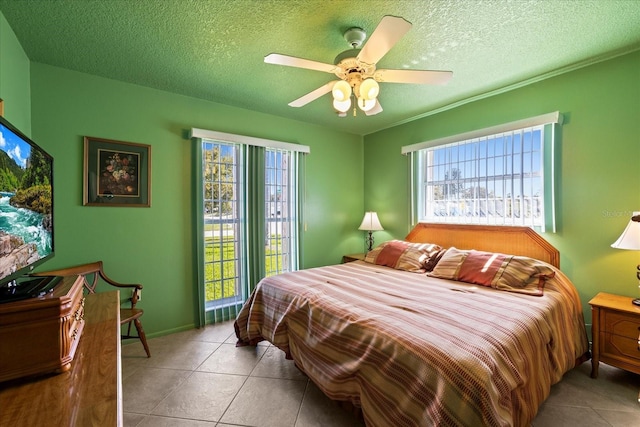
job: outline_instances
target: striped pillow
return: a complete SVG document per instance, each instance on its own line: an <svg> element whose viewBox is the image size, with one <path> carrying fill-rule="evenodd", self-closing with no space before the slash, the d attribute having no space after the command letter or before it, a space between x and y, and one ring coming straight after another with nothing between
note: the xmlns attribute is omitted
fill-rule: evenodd
<svg viewBox="0 0 640 427"><path fill-rule="evenodd" d="M457 280L460 267L468 255L469 251L460 250L454 247L449 247L433 269L428 275L428 276L445 279L453 280Z"/></svg>
<svg viewBox="0 0 640 427"><path fill-rule="evenodd" d="M555 276L555 270L548 264L542 261L522 256L512 256L501 275L492 283L492 287L497 289L539 296L543 296L545 282Z"/></svg>
<svg viewBox="0 0 640 427"><path fill-rule="evenodd" d="M400 270L424 273L426 270L427 264L431 258L442 250L440 246L428 243L414 243L397 240L393 240L383 243L367 253L364 260L369 263L386 266Z"/></svg>
<svg viewBox="0 0 640 427"><path fill-rule="evenodd" d="M452 247L447 250L429 276L486 286L501 290L539 296L543 295L544 286L547 279L554 277L555 273L551 266L541 261L526 257L471 250L462 250Z"/></svg>

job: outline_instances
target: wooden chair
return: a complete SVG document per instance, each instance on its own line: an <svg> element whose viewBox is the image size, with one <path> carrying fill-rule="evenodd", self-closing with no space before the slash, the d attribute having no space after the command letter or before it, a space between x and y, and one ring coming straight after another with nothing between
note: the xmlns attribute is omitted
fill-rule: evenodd
<svg viewBox="0 0 640 427"><path fill-rule="evenodd" d="M125 284L119 283L111 279L104 273L102 260L72 267L31 274L37 276L65 276L78 275L83 278L84 285L89 293L95 293L100 278L110 285L123 289L133 289L132 296L128 299L131 303L131 308L120 308L120 325L127 324L127 334L121 334L121 338L125 339L132 338L139 338L143 346L148 357L150 357L150 352L140 318L143 314L143 310L135 307L139 297L139 293L143 287L141 284ZM138 334L137 336L131 335L131 326L133 322Z"/></svg>

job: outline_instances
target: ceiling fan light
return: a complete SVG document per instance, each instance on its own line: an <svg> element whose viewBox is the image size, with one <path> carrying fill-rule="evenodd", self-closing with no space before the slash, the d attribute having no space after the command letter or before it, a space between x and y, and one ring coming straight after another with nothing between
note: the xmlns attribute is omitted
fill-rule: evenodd
<svg viewBox="0 0 640 427"><path fill-rule="evenodd" d="M351 100L352 99L348 98L344 101L339 101L334 99L333 104L333 106L338 112L345 113L348 111L351 106Z"/></svg>
<svg viewBox="0 0 640 427"><path fill-rule="evenodd" d="M337 82L336 82L332 89L332 93L334 100L340 102L344 102L350 98L351 94L351 87L346 81L342 80Z"/></svg>
<svg viewBox="0 0 640 427"><path fill-rule="evenodd" d="M358 98L358 106L361 110L366 112L370 110L376 105L376 101L375 97L374 99L367 100L363 98Z"/></svg>
<svg viewBox="0 0 640 427"><path fill-rule="evenodd" d="M372 78L368 78L361 82L359 91L360 93L360 98L367 100L373 100L378 96L379 92L379 85L377 81Z"/></svg>

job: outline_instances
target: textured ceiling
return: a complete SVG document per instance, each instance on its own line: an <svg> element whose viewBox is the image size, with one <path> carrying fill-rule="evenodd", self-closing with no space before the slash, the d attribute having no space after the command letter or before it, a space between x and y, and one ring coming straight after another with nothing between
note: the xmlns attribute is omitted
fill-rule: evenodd
<svg viewBox="0 0 640 427"><path fill-rule="evenodd" d="M0 0L0 9L14 31L30 60L181 94L330 127L358 134L367 134L488 93L640 48L640 0L481 0L383 0L289 0L118 0ZM445 86L382 83L379 99L385 111L375 116L351 115L340 119L332 109L330 95L326 95L301 108L288 107L288 103L334 79L334 75L316 71L265 64L263 56L275 52L332 64L336 55L349 47L342 36L349 27L359 26L370 35L384 15L401 16L413 24L412 28L378 64L379 68L451 70L454 78Z"/></svg>

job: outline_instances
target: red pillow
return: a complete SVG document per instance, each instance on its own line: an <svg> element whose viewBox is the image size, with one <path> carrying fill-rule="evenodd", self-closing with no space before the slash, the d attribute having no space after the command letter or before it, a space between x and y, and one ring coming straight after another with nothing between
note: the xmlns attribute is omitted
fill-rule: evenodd
<svg viewBox="0 0 640 427"><path fill-rule="evenodd" d="M397 240L391 240L381 244L366 254L365 261L374 264L386 266L396 269L413 272L425 272L427 268L427 264L431 258L442 250L440 246L428 243L416 243Z"/></svg>
<svg viewBox="0 0 640 427"><path fill-rule="evenodd" d="M385 245L382 249L375 260L375 264L387 266L394 268L397 263L403 253L404 253L408 246L405 242L397 241L392 241Z"/></svg>
<svg viewBox="0 0 640 427"><path fill-rule="evenodd" d="M511 257L500 253L494 253L474 251L470 251L467 257L465 258L460 267L457 280L469 283L479 284L485 286L492 286L497 273L503 268L505 261L510 261Z"/></svg>

